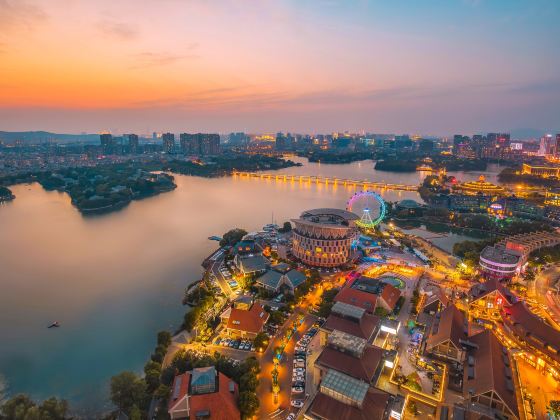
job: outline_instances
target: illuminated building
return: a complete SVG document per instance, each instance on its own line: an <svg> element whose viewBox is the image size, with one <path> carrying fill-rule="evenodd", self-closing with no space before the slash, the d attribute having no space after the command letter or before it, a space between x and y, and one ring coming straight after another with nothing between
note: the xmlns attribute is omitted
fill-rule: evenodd
<svg viewBox="0 0 560 420"><path fill-rule="evenodd" d="M305 211L301 214L300 218L291 220L295 226L292 233L292 254L307 265L321 267L336 267L344 264L349 261L351 254L351 246L358 236L358 231L356 223L360 218L355 214L345 210L325 208Z"/></svg>
<svg viewBox="0 0 560 420"><path fill-rule="evenodd" d="M469 291L468 295L469 303L469 313L476 318L484 318L499 319L501 316L500 311L502 307L510 306L517 301L515 297L497 278L492 278L483 283L474 285Z"/></svg>
<svg viewBox="0 0 560 420"><path fill-rule="evenodd" d="M481 270L486 277L491 277L501 279L508 279L519 273L521 268L521 254L500 246L486 246L480 255L479 259L479 263Z"/></svg>
<svg viewBox="0 0 560 420"><path fill-rule="evenodd" d="M175 137L173 133L164 133L162 136L163 145L163 149L165 153L171 153L174 151L175 143Z"/></svg>
<svg viewBox="0 0 560 420"><path fill-rule="evenodd" d="M477 181L472 181L460 184L454 187L455 189L460 191L466 194L471 195L481 194L493 196L499 195L503 195L506 191L500 186L487 182L484 175L480 175Z"/></svg>
<svg viewBox="0 0 560 420"><path fill-rule="evenodd" d="M547 190L545 193L545 199L544 204L550 206L559 207L560 205L560 189L550 189L552 190Z"/></svg>
<svg viewBox="0 0 560 420"><path fill-rule="evenodd" d="M468 338L470 346L464 367L463 378L463 393L469 412L478 415L467 418L520 419L516 394L517 383L508 350L502 345L492 331L486 330Z"/></svg>
<svg viewBox="0 0 560 420"><path fill-rule="evenodd" d="M500 219L513 216L529 219L539 220L543 218L545 214L545 209L530 201L513 196L505 198L501 198L491 203L487 210L489 214Z"/></svg>
<svg viewBox="0 0 560 420"><path fill-rule="evenodd" d="M539 357L535 363L538 369L542 369L545 365L545 361L552 362L557 366L560 364L560 332L543 321L536 315L531 312L524 302L518 302L510 307L504 308L503 315L504 327L515 336L532 347Z"/></svg>
<svg viewBox="0 0 560 420"><path fill-rule="evenodd" d="M524 174L537 176L545 178L552 177L556 177L556 178L560 177L560 166L544 165L533 165L524 163L522 167L521 173Z"/></svg>
<svg viewBox="0 0 560 420"><path fill-rule="evenodd" d="M461 363L465 360L465 352L463 343L467 340L467 322L464 314L455 305L451 304L441 311L437 313L431 327L426 343L425 351L432 356Z"/></svg>
<svg viewBox="0 0 560 420"><path fill-rule="evenodd" d="M539 156L547 157L556 156L557 152L558 152L557 147L557 142L555 142L553 137L551 134L547 134L540 138L540 145L538 153Z"/></svg>
<svg viewBox="0 0 560 420"><path fill-rule="evenodd" d="M483 275L489 278L508 279L520 273L530 253L541 248L554 246L560 243L560 234L549 232L533 232L535 233L515 235L507 238L499 242L495 245L485 247L480 256L479 263Z"/></svg>

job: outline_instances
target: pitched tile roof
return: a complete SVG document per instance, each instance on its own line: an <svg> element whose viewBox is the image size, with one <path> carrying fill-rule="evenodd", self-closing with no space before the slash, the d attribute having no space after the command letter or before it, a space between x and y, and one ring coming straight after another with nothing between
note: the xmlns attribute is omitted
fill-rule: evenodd
<svg viewBox="0 0 560 420"><path fill-rule="evenodd" d="M497 279L490 279L485 282L480 284L477 284L470 289L469 294L474 300L480 299L489 294L495 291L501 294L504 299L506 299L507 303L511 304L515 303L517 299L513 293Z"/></svg>
<svg viewBox="0 0 560 420"><path fill-rule="evenodd" d="M455 305L451 304L437 315L427 340L427 348L431 348L449 340L458 348L461 348L460 340L466 340L468 336L467 333L464 314Z"/></svg>
<svg viewBox="0 0 560 420"><path fill-rule="evenodd" d="M515 416L519 417L518 408L514 387L514 379L507 350L502 346L494 334L491 330L487 330L470 337L469 340L476 346L469 351L468 358L464 365L464 380L463 391L466 399L471 392L473 396L493 391L499 396Z"/></svg>
<svg viewBox="0 0 560 420"><path fill-rule="evenodd" d="M193 420L197 419L197 413L209 412L211 419L221 420L240 419L241 415L236 402L238 394L238 387L236 383L222 373L217 373L218 385L215 392L197 395L190 395L188 402L184 397L188 394L191 380L191 371L175 377L172 389L172 394L168 403L168 410L180 416L175 418L187 418ZM188 409L189 416L185 416ZM177 385L177 392L174 391Z"/></svg>
<svg viewBox="0 0 560 420"><path fill-rule="evenodd" d="M524 302L518 302L508 308L504 308L503 315L505 324L519 336L526 341L556 360L560 362L560 332L544 322L537 316L528 309Z"/></svg>
<svg viewBox="0 0 560 420"><path fill-rule="evenodd" d="M371 313L373 313L375 309L377 300L377 295L348 287L346 287L339 292L334 298L335 302L341 302L360 307Z"/></svg>
<svg viewBox="0 0 560 420"><path fill-rule="evenodd" d="M369 383L375 375L377 368L383 357L383 350L377 347L367 346L364 350L360 358L355 357L349 354L341 352L328 346L323 349L315 363L318 365L329 369L333 369L346 374L354 378L362 380Z"/></svg>
<svg viewBox="0 0 560 420"><path fill-rule="evenodd" d="M319 418L327 420L360 420L383 419L390 397L388 393L369 387L361 408L345 404L328 395L321 392L317 393L308 410L308 413Z"/></svg>
<svg viewBox="0 0 560 420"><path fill-rule="evenodd" d="M401 295L401 292L391 284L385 284L385 285L381 294L380 297L391 310L393 310L397 302Z"/></svg>
<svg viewBox="0 0 560 420"><path fill-rule="evenodd" d="M322 328L328 331L337 330L368 340L371 338L380 321L380 317L366 313L363 314L360 320L356 320L345 318L333 313L330 314Z"/></svg>
<svg viewBox="0 0 560 420"><path fill-rule="evenodd" d="M228 320L227 328L256 334L261 331L264 325L268 319L269 315L260 304L256 303L248 310L243 310L235 308L231 308L231 313Z"/></svg>

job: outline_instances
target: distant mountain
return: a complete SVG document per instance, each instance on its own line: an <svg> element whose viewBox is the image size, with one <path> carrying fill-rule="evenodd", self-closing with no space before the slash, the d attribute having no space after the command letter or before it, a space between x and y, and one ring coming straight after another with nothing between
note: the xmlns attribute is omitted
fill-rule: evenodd
<svg viewBox="0 0 560 420"><path fill-rule="evenodd" d="M89 143L99 143L99 134L60 134L43 131L10 132L0 131L0 141L7 143L14 143L18 141L30 144L45 143L45 142L68 143L80 142Z"/></svg>

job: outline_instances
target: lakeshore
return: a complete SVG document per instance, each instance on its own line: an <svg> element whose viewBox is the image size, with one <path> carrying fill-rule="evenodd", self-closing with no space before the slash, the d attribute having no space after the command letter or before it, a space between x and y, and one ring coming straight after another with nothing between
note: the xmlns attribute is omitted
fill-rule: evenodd
<svg viewBox="0 0 560 420"><path fill-rule="evenodd" d="M185 309L181 304L181 298L190 283L201 278L200 263L215 249L216 243L207 239L234 226L242 226L249 230L257 230L274 219L279 221L288 220L309 207L343 207L356 188L350 187L281 183L223 177L209 178L174 175L175 190L132 203L121 210L89 219L80 216L66 193L45 190L38 183L14 185L10 188L17 197L10 205L0 208L0 245L4 251L0 258L3 267L2 286L6 292L0 298L7 321L0 328L5 344L0 351L0 372L5 379L7 393L27 392L35 398L45 398L54 394L69 400L75 412L84 414L106 410L109 377L124 369L140 371L153 348L155 332L165 329L172 332L179 328ZM392 179L391 174L374 171L372 160L345 165L311 164L302 159L293 160L305 165L286 168L282 172L401 182L418 185L424 177L418 172ZM421 200L416 192L398 191L380 191L386 201L399 201L406 198ZM55 319L61 322L61 329L47 330L45 325ZM477 173L457 174L467 179L476 179ZM15 305L16 301L26 301L28 309ZM15 366L31 366L32 370L23 370ZM46 242L51 244L47 249L38 245ZM70 354L63 350L70 346L74 349Z"/></svg>

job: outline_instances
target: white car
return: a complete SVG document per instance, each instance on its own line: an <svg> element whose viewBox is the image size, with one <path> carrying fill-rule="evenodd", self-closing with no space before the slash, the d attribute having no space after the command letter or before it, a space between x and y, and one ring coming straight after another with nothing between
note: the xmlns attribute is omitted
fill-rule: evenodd
<svg viewBox="0 0 560 420"><path fill-rule="evenodd" d="M305 364L303 363L298 362L294 362L294 367L297 368L305 368Z"/></svg>
<svg viewBox="0 0 560 420"><path fill-rule="evenodd" d="M293 373L296 374L303 374L305 373L305 369L300 367L297 367L293 369Z"/></svg>
<svg viewBox="0 0 560 420"><path fill-rule="evenodd" d="M299 387L295 386L297 387L292 387L292 393L302 393L304 392L304 388L303 387Z"/></svg>
<svg viewBox="0 0 560 420"><path fill-rule="evenodd" d="M286 420L295 420L295 418L296 418L294 413L291 413L287 416Z"/></svg>
<svg viewBox="0 0 560 420"><path fill-rule="evenodd" d="M304 403L303 400L291 400L291 406L298 408L299 408L303 407Z"/></svg>

